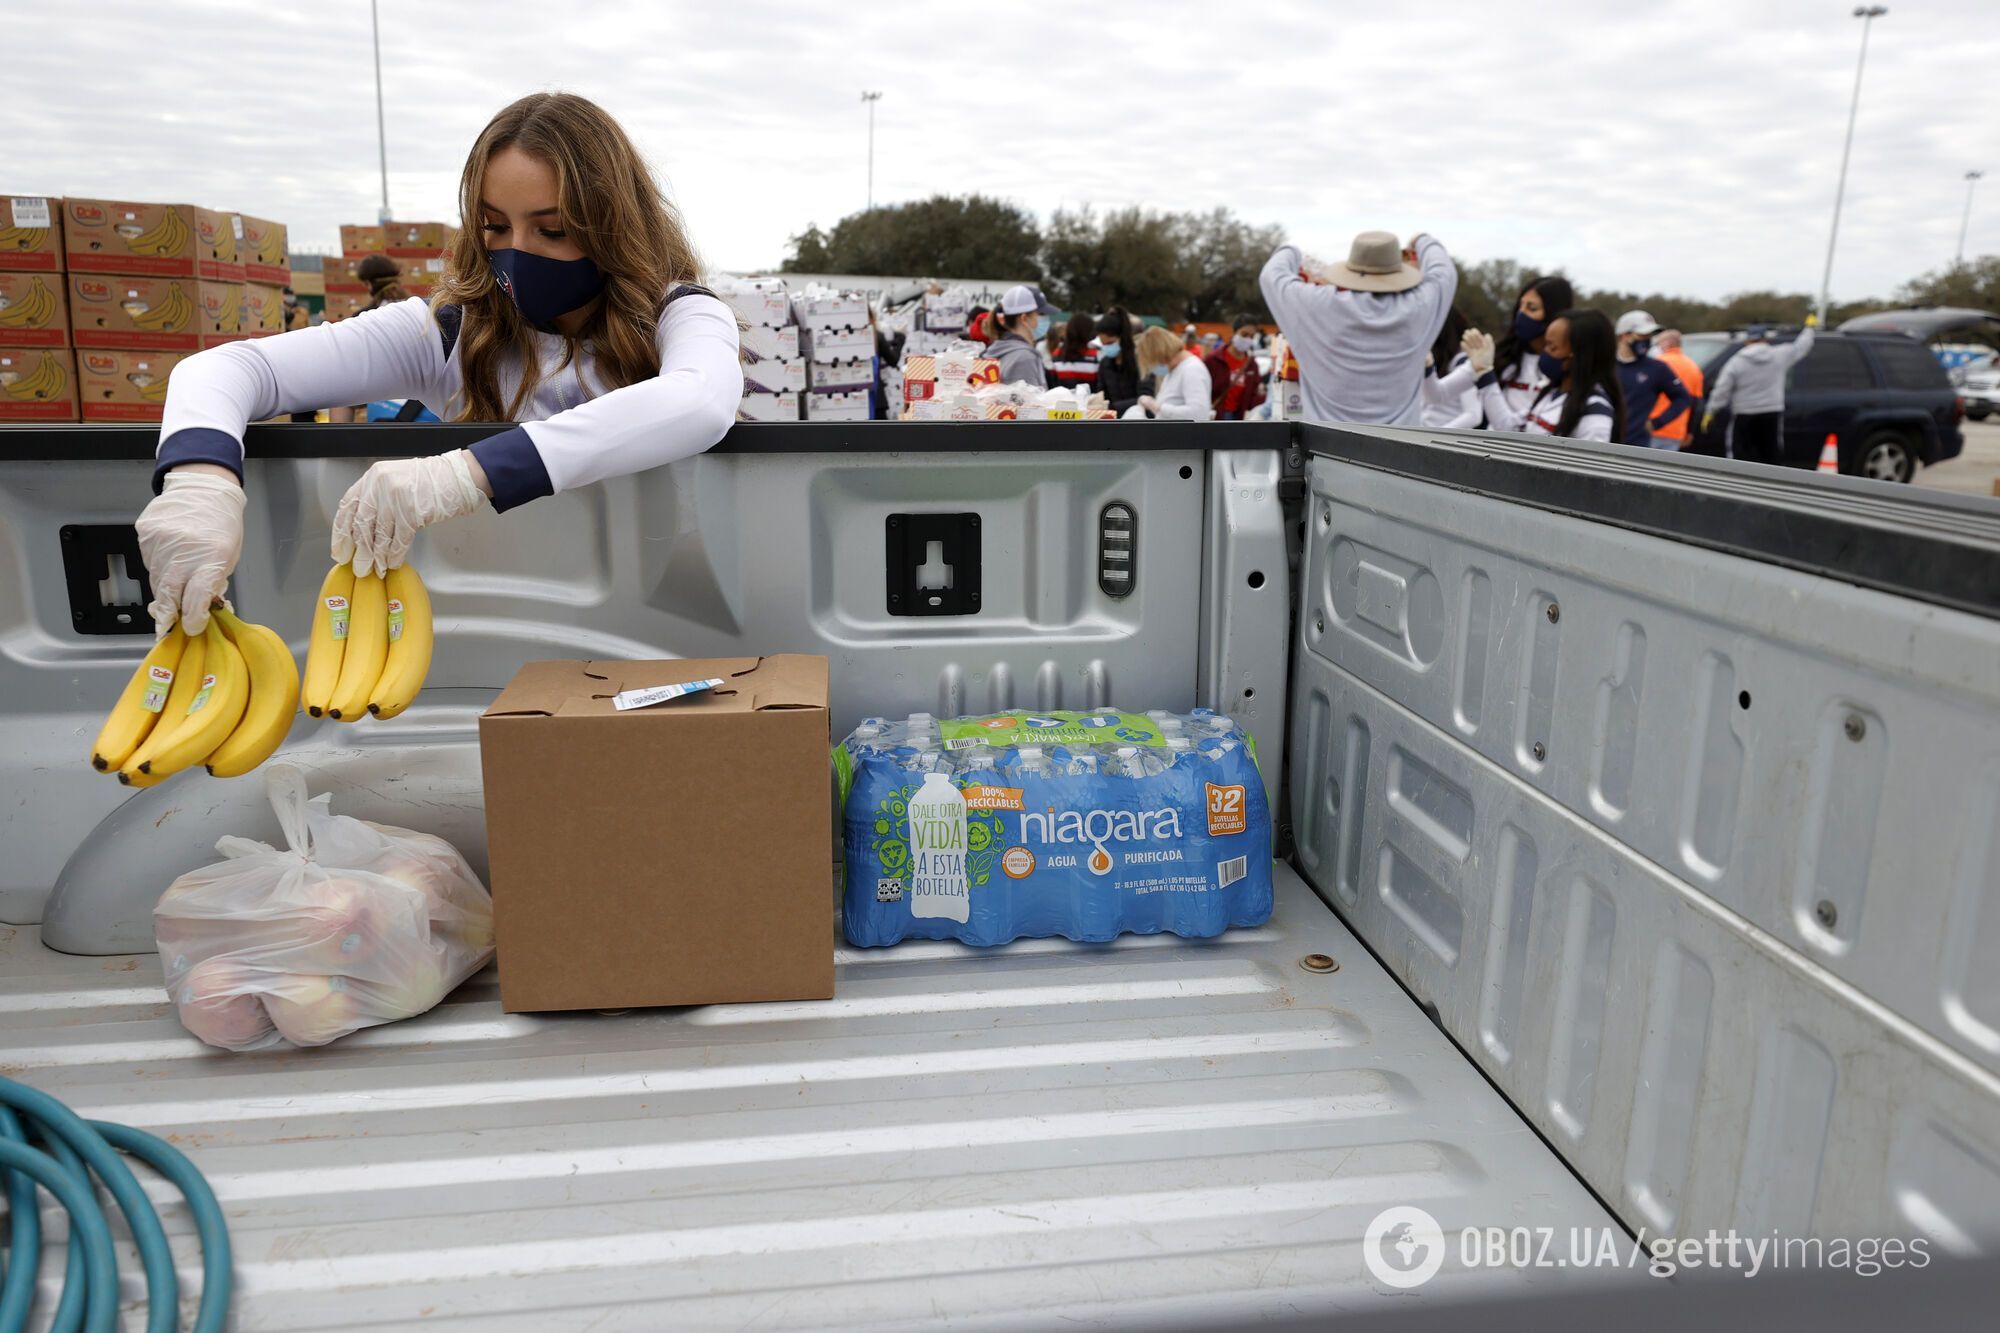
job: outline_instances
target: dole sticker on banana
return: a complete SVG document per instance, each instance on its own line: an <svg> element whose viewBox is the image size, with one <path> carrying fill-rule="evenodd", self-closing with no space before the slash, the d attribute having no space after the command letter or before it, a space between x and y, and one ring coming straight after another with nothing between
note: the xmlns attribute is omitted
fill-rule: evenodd
<svg viewBox="0 0 2000 1333"><path fill-rule="evenodd" d="M399 641L402 636L405 617L404 604L400 599L391 597L387 602L388 616L388 638L391 643Z"/></svg>
<svg viewBox="0 0 2000 1333"><path fill-rule="evenodd" d="M328 611L328 626L331 637L336 640L347 639L350 614L350 602L348 597L335 595L325 597L325 605Z"/></svg>
<svg viewBox="0 0 2000 1333"><path fill-rule="evenodd" d="M175 675L172 669L162 666L154 666L149 668L146 688L141 700L141 707L147 712L158 714L164 709Z"/></svg>

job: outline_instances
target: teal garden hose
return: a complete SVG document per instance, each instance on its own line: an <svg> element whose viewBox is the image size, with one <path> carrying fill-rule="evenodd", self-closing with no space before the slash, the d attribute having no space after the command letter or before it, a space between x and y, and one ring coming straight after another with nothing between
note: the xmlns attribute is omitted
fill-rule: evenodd
<svg viewBox="0 0 2000 1333"><path fill-rule="evenodd" d="M225 1218L207 1182L183 1154L155 1136L126 1126L82 1120L54 1097L0 1077L0 1174L10 1218L4 1275L0 1275L0 1333L25 1329L34 1298L42 1243L38 1191L45 1188L69 1212L70 1232L63 1294L51 1320L52 1333L113 1333L117 1329L119 1280L111 1229L96 1194L99 1181L111 1193L139 1250L147 1286L146 1333L176 1333L180 1287L166 1237L155 1211L119 1152L128 1153L153 1167L185 1196L203 1248L203 1280L194 1333L222 1333L230 1300L232 1263Z"/></svg>

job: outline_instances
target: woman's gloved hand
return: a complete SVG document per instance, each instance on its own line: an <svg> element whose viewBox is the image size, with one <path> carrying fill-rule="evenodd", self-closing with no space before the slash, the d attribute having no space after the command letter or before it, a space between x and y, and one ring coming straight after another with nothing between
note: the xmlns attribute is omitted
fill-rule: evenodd
<svg viewBox="0 0 2000 1333"><path fill-rule="evenodd" d="M1491 336L1477 329L1467 329L1460 342L1475 376L1483 375L1494 368L1495 344Z"/></svg>
<svg viewBox="0 0 2000 1333"><path fill-rule="evenodd" d="M471 513L487 502L487 496L472 479L467 451L457 450L445 455L377 462L349 489L339 505L332 528L331 555L335 563L352 563L359 578L402 566L418 530L430 524Z"/></svg>
<svg viewBox="0 0 2000 1333"><path fill-rule="evenodd" d="M178 620L187 634L201 634L207 627L211 605L222 598L242 551L245 493L241 484L223 469L181 467L167 473L162 490L146 507L135 524L142 559L155 595L148 609L155 623L156 635L165 635Z"/></svg>

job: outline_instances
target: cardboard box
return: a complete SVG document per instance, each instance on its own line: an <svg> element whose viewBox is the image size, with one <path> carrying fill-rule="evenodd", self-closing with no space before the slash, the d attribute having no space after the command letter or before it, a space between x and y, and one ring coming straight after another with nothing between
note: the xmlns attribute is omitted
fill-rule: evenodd
<svg viewBox="0 0 2000 1333"><path fill-rule="evenodd" d="M327 256L322 261L323 290L325 294L344 293L367 293L367 283L358 276L356 269L364 256Z"/></svg>
<svg viewBox="0 0 2000 1333"><path fill-rule="evenodd" d="M740 402L737 417L738 421L767 422L779 421L794 422L800 420L799 393L795 391L779 393L746 392Z"/></svg>
<svg viewBox="0 0 2000 1333"><path fill-rule="evenodd" d="M926 355L905 357L903 368L904 399L908 404L936 398L938 393L938 358ZM972 387L999 383L999 365L995 359L982 357L972 360L967 385Z"/></svg>
<svg viewBox="0 0 2000 1333"><path fill-rule="evenodd" d="M73 345L84 348L121 348L194 351L200 346L202 310L205 304L224 306L229 299L218 294L211 303L203 289L223 286L234 292L238 284L208 284L192 278L158 278L71 272L69 276L70 323Z"/></svg>
<svg viewBox="0 0 2000 1333"><path fill-rule="evenodd" d="M260 283L245 283L239 289L240 311L240 333L246 337L257 337L283 332L285 328L285 314L282 288Z"/></svg>
<svg viewBox="0 0 2000 1333"><path fill-rule="evenodd" d="M385 250L393 256L422 258L441 254L448 245L453 228L445 222L411 222L393 221L385 225Z"/></svg>
<svg viewBox="0 0 2000 1333"><path fill-rule="evenodd" d="M246 284L203 281L197 287L198 310L196 323L198 346L204 348L240 340L250 334L240 325Z"/></svg>
<svg viewBox="0 0 2000 1333"><path fill-rule="evenodd" d="M801 294L793 298L794 317L798 324L813 330L869 328L867 297L856 293L810 297Z"/></svg>
<svg viewBox="0 0 2000 1333"><path fill-rule="evenodd" d="M743 320L749 324L771 328L782 328L792 323L790 297L784 280L776 278L716 279L713 290Z"/></svg>
<svg viewBox="0 0 2000 1333"><path fill-rule="evenodd" d="M244 280L283 286L290 283L290 269L287 228L283 224L247 215L240 215L243 229L240 246Z"/></svg>
<svg viewBox="0 0 2000 1333"><path fill-rule="evenodd" d="M78 420L78 388L73 355L67 348L27 348L0 346L0 421L72 422Z"/></svg>
<svg viewBox="0 0 2000 1333"><path fill-rule="evenodd" d="M387 245L386 229L378 224L351 224L340 226L339 231L341 249L344 255L355 258L385 250Z"/></svg>
<svg viewBox="0 0 2000 1333"><path fill-rule="evenodd" d="M59 272L64 266L62 218L62 200L36 196L0 196L0 271Z"/></svg>
<svg viewBox="0 0 2000 1333"><path fill-rule="evenodd" d="M828 362L815 360L806 365L808 386L816 390L870 389L876 381L873 358L854 358L849 360Z"/></svg>
<svg viewBox="0 0 2000 1333"><path fill-rule="evenodd" d="M801 358L798 326L776 328L753 324L739 331L740 344L745 353L762 358L796 360Z"/></svg>
<svg viewBox="0 0 2000 1333"><path fill-rule="evenodd" d="M864 323L860 328L835 330L806 326L802 328L800 343L803 354L809 359L830 362L855 358L872 358L876 351L875 331Z"/></svg>
<svg viewBox="0 0 2000 1333"><path fill-rule="evenodd" d="M330 293L325 297L324 314L331 319L347 318L363 312L369 308L371 298L364 294L344 293Z"/></svg>
<svg viewBox="0 0 2000 1333"><path fill-rule="evenodd" d="M960 289L943 293L926 293L923 299L921 323L926 332L956 334L965 331L969 317L969 303L967 294Z"/></svg>
<svg viewBox="0 0 2000 1333"><path fill-rule="evenodd" d="M774 394L804 390L807 384L804 362L774 359L746 361L742 367L746 392Z"/></svg>
<svg viewBox="0 0 2000 1333"><path fill-rule="evenodd" d="M144 422L161 420L169 375L186 354L168 351L87 349L77 351L77 389L82 421Z"/></svg>
<svg viewBox="0 0 2000 1333"><path fill-rule="evenodd" d="M870 391L864 389L848 391L811 391L805 397L805 413L807 421L866 421L871 419Z"/></svg>
<svg viewBox="0 0 2000 1333"><path fill-rule="evenodd" d="M0 270L0 344L16 348L39 347L61 347L70 345L67 292L61 274L56 272L12 272Z"/></svg>
<svg viewBox="0 0 2000 1333"><path fill-rule="evenodd" d="M240 247L244 236L242 215L203 208L191 208L191 212L197 237L197 276L216 282L241 283L244 279L244 262Z"/></svg>
<svg viewBox="0 0 2000 1333"><path fill-rule="evenodd" d="M502 1006L510 1012L829 998L835 992L829 846L832 838L827 659L813 655L712 660L529 662L479 719L481 759ZM621 712L613 702L621 692L710 678L724 681L715 689Z"/></svg>
<svg viewBox="0 0 2000 1333"><path fill-rule="evenodd" d="M66 267L72 272L109 273L172 278L197 276L201 247L190 206L71 198L63 202Z"/></svg>

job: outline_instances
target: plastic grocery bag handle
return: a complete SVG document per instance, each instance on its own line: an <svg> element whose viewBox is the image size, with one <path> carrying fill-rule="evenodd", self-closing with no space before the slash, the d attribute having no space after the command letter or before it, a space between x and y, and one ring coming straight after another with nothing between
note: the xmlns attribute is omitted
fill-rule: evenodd
<svg viewBox="0 0 2000 1333"><path fill-rule="evenodd" d="M320 816L325 817L330 806L330 792L310 798L304 773L294 765L285 762L265 765L265 782L267 793L287 846L304 859L313 859L310 829L311 806L318 805ZM225 837L217 841L217 849L226 856L234 858L260 851L271 852L277 850L265 844L242 838Z"/></svg>

